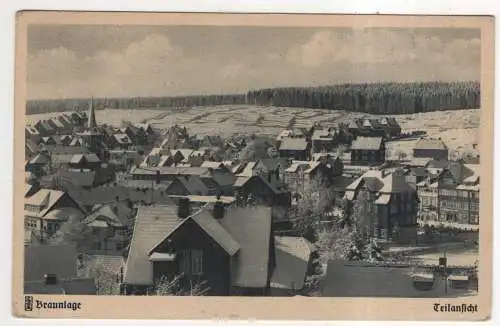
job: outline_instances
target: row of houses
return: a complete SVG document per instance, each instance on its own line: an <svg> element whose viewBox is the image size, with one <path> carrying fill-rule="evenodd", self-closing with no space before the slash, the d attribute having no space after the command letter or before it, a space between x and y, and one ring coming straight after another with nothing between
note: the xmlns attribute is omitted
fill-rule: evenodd
<svg viewBox="0 0 500 326"><path fill-rule="evenodd" d="M75 112L68 114L63 114L48 120L41 120L32 126L25 126L25 133L26 140L25 149L25 155L26 159L30 159L37 155L40 151L50 151L50 147L84 148L98 155L101 160L108 159L110 150L126 150L133 149L137 151L142 146L148 145L155 141L155 132L149 124L133 124L129 123L125 126L121 128L117 128L105 125L97 125L95 114L95 109L91 100L89 104L89 113ZM64 128L49 127L57 122L61 125L64 120Z"/></svg>
<svg viewBox="0 0 500 326"><path fill-rule="evenodd" d="M437 160L431 160L423 167L413 168L409 173L409 179L416 187L420 201L419 206L419 210L427 216L433 216L425 213L435 213L435 218L440 221L451 222L462 224L479 224L480 170L478 164L465 164L459 161Z"/></svg>
<svg viewBox="0 0 500 326"><path fill-rule="evenodd" d="M68 194L41 189L29 195L27 202L34 205L38 198L46 197L49 203L43 206L39 215L48 216L59 212L58 217L71 215L93 230L85 248L85 257L92 256L92 261L101 260L97 267L103 272L110 272L119 284L117 294L147 294L154 290L155 285L164 276L184 275L183 285L194 284L207 280L211 286L208 295L287 295L298 293L303 290L306 277L312 273L314 246L302 237L285 237L275 236L272 230L271 208L263 206L235 206L221 199L199 205L185 197L180 198L177 204L149 206L140 206L134 211L128 206L118 202L105 205L97 205L84 217L85 211ZM30 242L25 245L25 268L32 268L25 280L25 290L26 294L35 293L97 294L99 281L83 272L75 273L75 269L85 269L81 247L41 244ZM133 231L125 260L119 252L129 229ZM110 270L102 271L104 262L112 262L115 267ZM49 259L39 253L43 251L55 254ZM91 241L106 236L108 241ZM104 242L109 247L103 248ZM132 220L133 228L129 228Z"/></svg>

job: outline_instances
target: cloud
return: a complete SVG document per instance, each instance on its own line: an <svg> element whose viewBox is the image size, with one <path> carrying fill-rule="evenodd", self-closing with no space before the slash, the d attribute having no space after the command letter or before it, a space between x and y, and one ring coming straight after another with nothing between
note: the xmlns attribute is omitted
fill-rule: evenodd
<svg viewBox="0 0 500 326"><path fill-rule="evenodd" d="M447 42L436 36L428 36L411 32L407 30L357 29L350 32L339 32L328 30L320 31L314 34L306 43L293 46L288 52L286 57L287 61L298 66L309 67L333 66L342 64L359 65L369 65L371 69L375 69L377 65L384 66L391 65L400 67L407 71L408 65L419 65L434 75L439 75L440 70L444 72L447 78L454 78L448 74L450 69L458 70L472 67L476 69L475 79L478 77L479 69L480 39L457 39ZM349 69L353 66L346 65L343 69ZM457 79L461 75L457 70Z"/></svg>
<svg viewBox="0 0 500 326"><path fill-rule="evenodd" d="M28 56L28 97L33 98L137 96L166 96L171 95L244 92L249 89L268 87L330 84L340 82L356 82L372 80L392 80L401 81L479 79L480 39L442 38L436 34L415 33L408 30L356 29L349 31L321 30L297 44L290 43L280 48L254 47L244 52L246 44L238 44L239 55L232 55L230 50L216 46L207 46L186 50L181 40L176 43L163 34L150 33L118 49L93 51L85 54L62 46L35 52Z"/></svg>

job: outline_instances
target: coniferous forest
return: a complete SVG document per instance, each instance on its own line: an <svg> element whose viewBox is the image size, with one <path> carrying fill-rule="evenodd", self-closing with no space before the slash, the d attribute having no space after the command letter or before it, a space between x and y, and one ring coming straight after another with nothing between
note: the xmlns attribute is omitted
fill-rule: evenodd
<svg viewBox="0 0 500 326"><path fill-rule="evenodd" d="M315 87L299 87L273 88L253 90L245 94L211 95L164 97L97 98L93 99L97 108L121 109L148 109L185 108L197 106L246 105L316 108L376 114L408 114L443 110L476 109L480 108L480 82L465 81L463 82L444 82L378 83L344 84ZM31 100L27 102L27 114L32 114L86 109L89 98L81 99Z"/></svg>

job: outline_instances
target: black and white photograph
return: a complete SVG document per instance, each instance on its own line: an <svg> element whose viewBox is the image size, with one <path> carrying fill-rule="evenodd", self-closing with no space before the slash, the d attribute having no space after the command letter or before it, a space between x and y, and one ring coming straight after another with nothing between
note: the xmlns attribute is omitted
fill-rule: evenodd
<svg viewBox="0 0 500 326"><path fill-rule="evenodd" d="M474 299L480 292L480 223L493 217L480 214L481 175L485 142L482 131L481 28L464 27L296 26L155 25L145 24L29 24L26 29L24 144L24 217L24 237L22 282L24 296L51 295L134 296L154 296L372 298ZM477 304L460 305L454 309L477 310Z"/></svg>

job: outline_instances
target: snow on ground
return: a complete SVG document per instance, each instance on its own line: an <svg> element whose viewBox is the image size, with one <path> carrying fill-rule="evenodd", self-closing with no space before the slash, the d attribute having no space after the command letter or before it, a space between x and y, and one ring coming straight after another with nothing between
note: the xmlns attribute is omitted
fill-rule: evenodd
<svg viewBox="0 0 500 326"><path fill-rule="evenodd" d="M317 123L328 126L347 121L356 117L371 116L361 113L350 113L332 110L277 107L264 107L248 105L229 105L223 106L184 108L167 108L160 110L141 109L131 110L105 109L96 111L96 117L99 122L118 126L122 120L137 122L145 120L160 128L167 128L174 124L181 124L201 135L212 135L217 134L225 136L243 132L275 136L287 126L292 118L295 118L295 127L305 127ZM477 143L477 130L479 126L480 110L459 110L455 111L444 111L394 116L401 125L403 132L419 130L424 130L432 137L441 137L451 150L467 151L472 149L474 143ZM388 142L388 156L394 155L401 150L411 159L411 151L417 140ZM31 124L38 120L50 118L56 116L61 113L48 113L27 116L26 121Z"/></svg>

